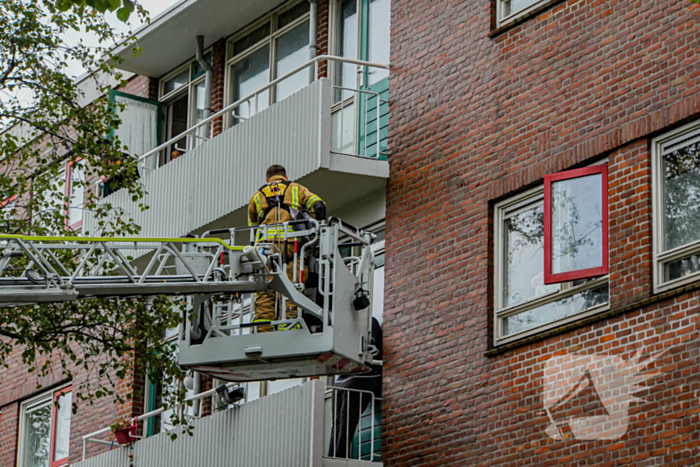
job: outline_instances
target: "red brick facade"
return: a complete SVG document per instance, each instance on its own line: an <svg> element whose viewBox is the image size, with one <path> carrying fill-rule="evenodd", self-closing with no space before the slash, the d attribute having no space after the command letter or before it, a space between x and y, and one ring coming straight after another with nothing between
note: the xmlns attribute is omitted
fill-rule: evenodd
<svg viewBox="0 0 700 467"><path fill-rule="evenodd" d="M697 284L654 296L652 287L651 138L700 116L697 44L700 34L700 8L682 1L662 0L629 2L584 0L559 1L516 25L492 34L494 2L392 1L392 61L390 125L391 173L387 197L387 215L384 350L383 462L385 466L502 465L696 465L699 452L700 329ZM607 157L609 168L610 309L603 314L500 350L492 349L493 295L493 207L496 202L543 183L543 176ZM572 353L613 355L629 361L638 350L646 354L667 350L653 368L663 373L637 395L647 401L632 403L628 431L619 440L554 440L545 433L549 420L542 410L543 365L551 356ZM579 416L591 408L585 398L567 405L559 416Z"/></svg>

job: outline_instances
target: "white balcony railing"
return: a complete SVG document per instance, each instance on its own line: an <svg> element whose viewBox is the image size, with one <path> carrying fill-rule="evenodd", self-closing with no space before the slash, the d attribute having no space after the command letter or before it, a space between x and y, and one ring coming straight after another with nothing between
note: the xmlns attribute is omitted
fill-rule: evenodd
<svg viewBox="0 0 700 467"><path fill-rule="evenodd" d="M158 169L148 167L147 160L152 157L157 157L161 151L165 150L184 138L193 139L209 139L201 135L201 129L206 126L211 126L211 123L220 118L227 122L229 118L243 120L248 119L238 115L234 111L246 103L257 112L261 95L271 92L280 83L292 77L305 70L313 69L314 80L319 80L319 67L322 62L352 64L362 67L383 69L390 70L389 65L329 55L323 55L310 60L276 79L252 93L234 102L167 141L139 157L139 168L142 174ZM377 99L372 111L376 112L376 124L380 125L382 104L389 104L378 93L363 89L336 86L337 89L354 93L358 103L360 97L365 100L365 109L372 108L367 106L371 98ZM368 122L375 121L365 115L361 120L366 134L368 129ZM363 150L355 154L345 154L356 156L367 157L367 143L365 142ZM378 157L382 154L378 147L375 156Z"/></svg>
<svg viewBox="0 0 700 467"><path fill-rule="evenodd" d="M84 436L83 461L72 465L79 467L169 467L175 465L243 465L247 467L264 466L313 467L342 465L346 466L379 465L380 429L376 421L380 403L371 392L340 388L325 388L322 381L314 381L241 405L228 408L209 416L192 420L194 428L193 436L180 436L174 441L165 433L139 439L128 446L120 446L109 439L111 433L109 427ZM337 402L343 399L351 404L342 406L344 410L357 407L352 401L365 401L362 412L357 413L359 433L353 437L354 431L350 426L337 426L341 407ZM348 450L341 454L334 452L337 446L332 440L347 429ZM105 452L86 458L87 446L91 443L105 445ZM131 421L140 423L164 412L162 407ZM216 390L210 390L189 399L200 400L213 396Z"/></svg>

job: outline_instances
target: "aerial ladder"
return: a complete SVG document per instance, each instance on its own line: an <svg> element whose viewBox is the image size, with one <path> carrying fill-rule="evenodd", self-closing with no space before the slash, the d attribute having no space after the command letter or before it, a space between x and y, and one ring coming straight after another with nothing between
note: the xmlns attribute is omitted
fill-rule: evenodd
<svg viewBox="0 0 700 467"><path fill-rule="evenodd" d="M207 231L199 237L169 238L34 237L0 234L0 308L95 298L125 298L163 295L186 297L190 310L184 310L178 333L178 362L181 367L203 373L225 381L239 382L358 373L368 371L376 349L371 345L372 293L374 259L371 244L375 236L332 217L328 222L319 223L312 219L278 224ZM276 293L281 298L275 321L253 322L255 293ZM268 228L284 233L284 238L276 244L258 240L267 238ZM306 281L295 272L291 280L287 275L287 263L294 262L294 271L308 271ZM292 259L283 254L287 245L295 246ZM297 307L297 317L287 316L289 306ZM276 332L258 332L260 326L271 326Z"/></svg>

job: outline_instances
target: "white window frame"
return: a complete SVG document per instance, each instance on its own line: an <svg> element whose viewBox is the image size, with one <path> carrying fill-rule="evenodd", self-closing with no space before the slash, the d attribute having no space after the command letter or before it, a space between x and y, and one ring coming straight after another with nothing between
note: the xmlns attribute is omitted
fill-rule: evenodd
<svg viewBox="0 0 700 467"><path fill-rule="evenodd" d="M672 262L693 254L700 254L700 240L666 251L664 251L664 218L663 197L664 175L662 160L663 155L671 149L675 150L696 143L700 142L700 121L696 121L660 136L652 140L652 224L653 254L654 258L653 265L653 275L654 293L660 293L695 282L700 281L700 271L674 280L664 281L664 273L665 265Z"/></svg>
<svg viewBox="0 0 700 467"><path fill-rule="evenodd" d="M282 36L310 19L310 10L282 28L278 28L278 17L287 11L308 0L298 0L289 2L274 10L230 37L226 43L226 61L224 77L224 102L229 105L234 103L233 98L235 94L231 80L232 74L231 70L234 65L266 46L270 46L268 83L276 79L276 39ZM270 23L270 34L238 55L234 55L234 45L237 41L254 32L267 23ZM268 99L268 107L276 103L275 87L269 88ZM224 122L225 128L229 128L234 124L234 120L227 111Z"/></svg>
<svg viewBox="0 0 700 467"><path fill-rule="evenodd" d="M515 305L504 307L503 302L504 273L503 262L505 258L504 231L503 227L506 219L506 212L519 207L530 207L539 202L544 204L544 186L540 185L523 193L514 196L495 204L494 209L494 293L493 299L494 309L493 345L498 346L519 340L568 323L574 322L609 309L609 302L586 309L574 315L557 320L503 337L503 320L508 317L534 309L546 304L572 296L583 291L596 288L609 283L609 275L603 276L575 286L570 282L560 283L560 290L541 297L535 297ZM607 163L603 161L595 164Z"/></svg>
<svg viewBox="0 0 700 467"><path fill-rule="evenodd" d="M497 28L499 28L513 22L517 19L525 15L538 8L544 4L545 4L550 2L554 0L540 0L528 7L515 13L513 13L508 16L504 16L506 0L496 0L497 4L496 6L497 12Z"/></svg>
<svg viewBox="0 0 700 467"><path fill-rule="evenodd" d="M70 382L35 396L22 402L20 406L19 415L18 445L16 463L17 467L22 467L22 461L24 454L24 442L26 426L25 419L28 410L35 409L47 405L51 407L51 421L50 419L51 428L49 434L49 466L52 462L53 453L52 451L55 438L55 419L56 408L53 404L54 396L65 389L71 387ZM65 463L60 465L68 465L68 457ZM72 388L68 392L72 392Z"/></svg>
<svg viewBox="0 0 700 467"><path fill-rule="evenodd" d="M205 81L206 73L202 73L202 75L193 79L194 72L194 68L197 62L195 58L191 60L175 69L159 79L158 89L159 101L163 106L163 117L166 121L163 122L163 141L167 141L172 138L168 136L169 121L170 117L167 110L168 106L175 100L179 98L186 92L188 93L187 122L187 129L191 128L196 124L194 108L196 105L196 95L194 91L197 86ZM188 71L188 82L165 95L165 86L166 82L182 73L184 71ZM196 146L194 143L196 138L195 134L191 134L186 137L186 148L181 148L188 152ZM205 58L210 53L213 58L212 48L208 48L204 53Z"/></svg>

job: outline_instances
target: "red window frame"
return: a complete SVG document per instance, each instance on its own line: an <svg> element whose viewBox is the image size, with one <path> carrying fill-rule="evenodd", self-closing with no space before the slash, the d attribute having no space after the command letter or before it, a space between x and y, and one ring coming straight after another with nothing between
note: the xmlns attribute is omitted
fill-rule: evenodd
<svg viewBox="0 0 700 467"><path fill-rule="evenodd" d="M65 224L66 228L74 231L82 227L83 221L81 216L81 220L71 225L68 224L69 220L70 204L70 193L72 189L72 169L74 164L77 164L83 159L79 157L74 161L69 161L66 168L66 172L65 195L67 200L66 205L65 216L66 214ZM85 195L83 192L83 199ZM84 198L83 201L84 204Z"/></svg>
<svg viewBox="0 0 700 467"><path fill-rule="evenodd" d="M593 166L561 172L544 176L544 232L545 276L544 280L545 284L552 284L596 277L608 274L609 270L608 208L608 170L607 163ZM578 270L555 274L552 274L552 184L559 181L587 176L601 173L602 183L602 191L603 221L602 230L603 252L603 261L601 267Z"/></svg>
<svg viewBox="0 0 700 467"><path fill-rule="evenodd" d="M54 459L55 451L56 426L57 422L57 408L56 403L59 397L72 392L72 386L68 386L55 392L52 399L53 404L52 409L52 421L50 449L50 467L60 467L68 464L69 456L61 459Z"/></svg>

